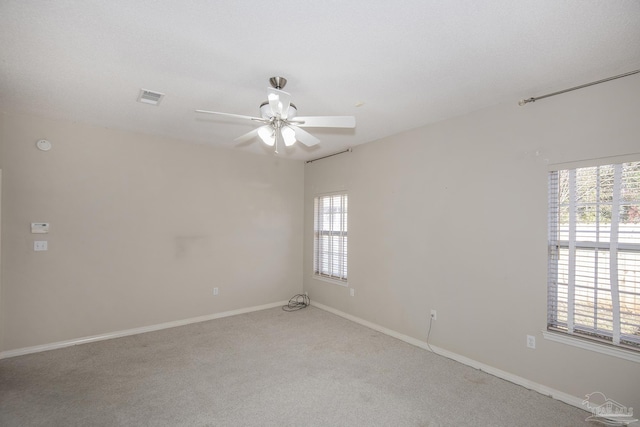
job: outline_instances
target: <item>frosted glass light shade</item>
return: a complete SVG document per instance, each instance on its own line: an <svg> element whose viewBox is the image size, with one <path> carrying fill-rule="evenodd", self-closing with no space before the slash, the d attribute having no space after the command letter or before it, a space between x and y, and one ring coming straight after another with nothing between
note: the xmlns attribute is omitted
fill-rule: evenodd
<svg viewBox="0 0 640 427"><path fill-rule="evenodd" d="M273 130L270 126L266 125L268 126L263 126L258 129L258 136L262 139L264 143L270 146L273 146L275 142L275 139Z"/></svg>
<svg viewBox="0 0 640 427"><path fill-rule="evenodd" d="M281 129L282 136L286 146L290 146L294 144L296 142L295 131L291 127L287 126L286 126Z"/></svg>

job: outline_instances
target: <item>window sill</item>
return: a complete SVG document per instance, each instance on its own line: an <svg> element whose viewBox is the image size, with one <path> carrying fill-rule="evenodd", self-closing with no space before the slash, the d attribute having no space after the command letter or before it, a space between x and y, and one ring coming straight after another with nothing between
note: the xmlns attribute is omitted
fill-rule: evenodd
<svg viewBox="0 0 640 427"><path fill-rule="evenodd" d="M334 284L345 287L348 287L348 282L332 279L317 275L314 274L312 277L314 279Z"/></svg>
<svg viewBox="0 0 640 427"><path fill-rule="evenodd" d="M616 347L611 345L602 344L590 341L586 339L571 336L567 334L560 332L543 331L543 337L551 341L557 342L600 353L627 360L638 363L640 363L640 353L634 351Z"/></svg>

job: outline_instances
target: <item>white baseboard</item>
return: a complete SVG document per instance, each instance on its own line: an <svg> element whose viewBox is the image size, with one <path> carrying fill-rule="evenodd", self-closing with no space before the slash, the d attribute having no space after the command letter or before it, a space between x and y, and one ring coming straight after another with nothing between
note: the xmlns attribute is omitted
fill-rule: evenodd
<svg viewBox="0 0 640 427"><path fill-rule="evenodd" d="M51 350L93 342L133 335L165 329L206 321L257 311L263 310L285 305L289 302L287 300L263 305L245 308L180 320L142 327L85 337L64 341L41 345L0 352L0 359L2 359Z"/></svg>
<svg viewBox="0 0 640 427"><path fill-rule="evenodd" d="M438 347L433 345L429 345L425 342L381 326L314 301L311 301L311 305L367 327L410 344L453 360L488 373L497 377L529 389L584 410L583 399L568 394L534 382L527 379L493 367L466 357Z"/></svg>
<svg viewBox="0 0 640 427"><path fill-rule="evenodd" d="M582 399L537 383L510 373L438 347L417 339L397 332L314 301L311 301L311 305L400 340L415 346L448 358L516 384L576 407L583 409ZM92 336L41 345L0 352L0 359L7 358L94 342L160 330L252 312L286 305L289 301L281 301L273 303L223 312L181 320Z"/></svg>

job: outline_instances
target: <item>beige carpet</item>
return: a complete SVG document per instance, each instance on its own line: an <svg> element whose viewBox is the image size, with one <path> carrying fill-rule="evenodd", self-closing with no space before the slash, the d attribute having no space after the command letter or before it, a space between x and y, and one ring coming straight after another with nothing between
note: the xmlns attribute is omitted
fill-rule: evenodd
<svg viewBox="0 0 640 427"><path fill-rule="evenodd" d="M314 307L289 313L277 308L155 332L0 360L0 425L7 426L510 426L569 426L592 425L584 421L589 413L387 336Z"/></svg>

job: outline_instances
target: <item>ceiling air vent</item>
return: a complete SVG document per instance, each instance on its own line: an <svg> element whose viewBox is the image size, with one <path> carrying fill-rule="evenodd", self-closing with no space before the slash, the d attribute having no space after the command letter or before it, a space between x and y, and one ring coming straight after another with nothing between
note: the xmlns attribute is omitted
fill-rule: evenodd
<svg viewBox="0 0 640 427"><path fill-rule="evenodd" d="M139 102L157 106L165 95L162 93L156 92L144 89L141 89L137 100Z"/></svg>

